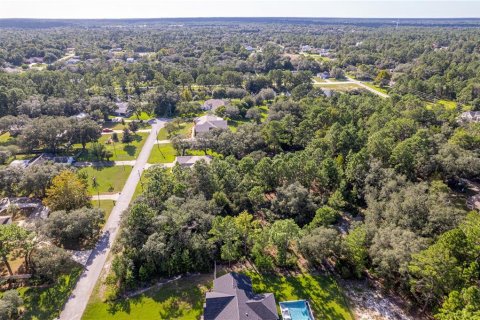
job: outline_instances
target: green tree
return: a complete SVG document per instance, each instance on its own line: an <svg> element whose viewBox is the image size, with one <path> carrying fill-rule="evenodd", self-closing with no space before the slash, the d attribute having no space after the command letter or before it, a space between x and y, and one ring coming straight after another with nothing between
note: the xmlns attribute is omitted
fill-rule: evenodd
<svg viewBox="0 0 480 320"><path fill-rule="evenodd" d="M291 219L287 219L285 220L278 220L274 222L271 226L269 231L270 239L270 243L276 247L277 251L277 262L279 266L287 266L287 255L291 245L298 237L300 233L300 229L296 223Z"/></svg>
<svg viewBox="0 0 480 320"><path fill-rule="evenodd" d="M90 198L85 181L81 180L75 173L69 170L65 170L53 178L51 186L46 191L46 197L43 202L47 206L53 211L64 210L68 211L90 206Z"/></svg>

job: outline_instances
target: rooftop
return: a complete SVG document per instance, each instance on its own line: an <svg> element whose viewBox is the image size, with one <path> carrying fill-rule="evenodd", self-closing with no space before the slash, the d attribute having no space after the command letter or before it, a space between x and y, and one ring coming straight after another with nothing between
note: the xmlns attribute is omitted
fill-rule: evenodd
<svg viewBox="0 0 480 320"><path fill-rule="evenodd" d="M232 272L225 275L214 280L213 291L206 293L206 303L204 307L204 320L277 320L278 318L275 299L273 293L257 294L253 292L251 280L248 276Z"/></svg>

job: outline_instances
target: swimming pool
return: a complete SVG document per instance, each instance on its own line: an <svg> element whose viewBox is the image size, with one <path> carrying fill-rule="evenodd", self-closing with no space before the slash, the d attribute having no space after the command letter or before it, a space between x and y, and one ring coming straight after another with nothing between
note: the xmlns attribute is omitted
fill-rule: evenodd
<svg viewBox="0 0 480 320"><path fill-rule="evenodd" d="M299 301L295 301L279 302L283 320L314 320L313 315L312 316L307 300L297 300Z"/></svg>

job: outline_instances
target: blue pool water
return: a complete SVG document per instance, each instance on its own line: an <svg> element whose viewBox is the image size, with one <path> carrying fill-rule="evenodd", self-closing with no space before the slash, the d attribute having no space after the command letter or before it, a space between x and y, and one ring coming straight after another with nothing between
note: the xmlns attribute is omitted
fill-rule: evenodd
<svg viewBox="0 0 480 320"><path fill-rule="evenodd" d="M304 299L299 301L280 302L280 306L282 310L284 309L288 309L288 312L291 318L291 320L314 320L312 315L311 314L307 305L307 303Z"/></svg>

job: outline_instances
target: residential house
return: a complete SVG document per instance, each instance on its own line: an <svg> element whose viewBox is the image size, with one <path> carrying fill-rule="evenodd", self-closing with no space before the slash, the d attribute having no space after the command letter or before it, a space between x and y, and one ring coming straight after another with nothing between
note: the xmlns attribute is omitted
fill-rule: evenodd
<svg viewBox="0 0 480 320"><path fill-rule="evenodd" d="M210 100L206 100L202 106L202 110L209 111L214 111L218 108L226 105L226 101L221 99L208 99Z"/></svg>
<svg viewBox="0 0 480 320"><path fill-rule="evenodd" d="M208 164L212 161L212 157L210 156L177 156L174 162L174 164L178 163L180 166L185 167L191 167L197 162L203 160Z"/></svg>
<svg viewBox="0 0 480 320"><path fill-rule="evenodd" d="M68 65L74 65L79 63L80 61L81 63L81 60L77 58L72 58L66 61L67 66Z"/></svg>
<svg viewBox="0 0 480 320"><path fill-rule="evenodd" d="M135 61L135 59L130 57L131 58L127 58L126 61L128 63L134 63Z"/></svg>
<svg viewBox="0 0 480 320"><path fill-rule="evenodd" d="M227 121L220 117L215 116L211 115L205 115L194 120L195 124L193 130L193 136L194 136L208 132L211 130L216 129L226 129L228 128Z"/></svg>
<svg viewBox="0 0 480 320"><path fill-rule="evenodd" d="M257 294L253 292L251 279L248 276L232 272L214 280L212 291L206 293L206 301L204 308L203 320L279 320L277 312L275 297L273 293L269 293Z"/></svg>
<svg viewBox="0 0 480 320"><path fill-rule="evenodd" d="M465 122L480 122L480 111L467 111L469 112L464 112L460 115L459 120Z"/></svg>
<svg viewBox="0 0 480 320"><path fill-rule="evenodd" d="M325 79L329 79L331 76L329 72L327 71L326 71L322 73L317 73L317 77L318 77L325 80Z"/></svg>
<svg viewBox="0 0 480 320"><path fill-rule="evenodd" d="M128 107L128 102L116 102L116 106L117 106L116 110L114 112L116 116L123 117L129 117L131 114L131 112Z"/></svg>

